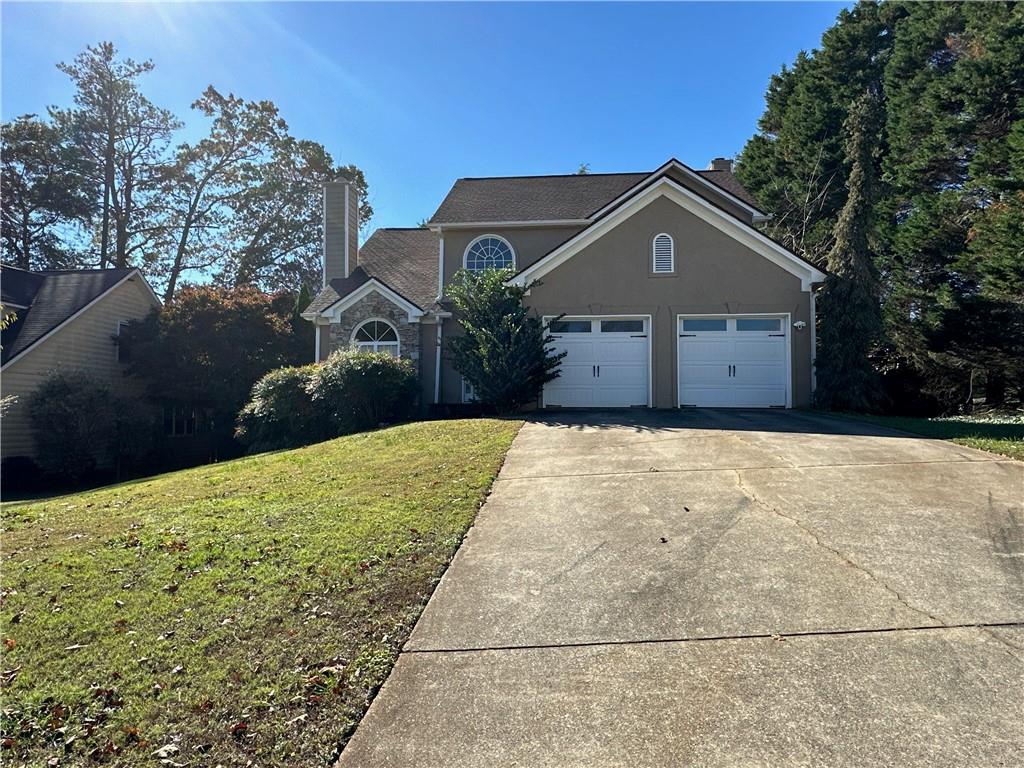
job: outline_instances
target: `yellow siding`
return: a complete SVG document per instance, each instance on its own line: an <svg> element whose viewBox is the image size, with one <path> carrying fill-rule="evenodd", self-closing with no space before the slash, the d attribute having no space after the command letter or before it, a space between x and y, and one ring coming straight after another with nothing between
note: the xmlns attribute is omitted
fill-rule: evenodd
<svg viewBox="0 0 1024 768"><path fill-rule="evenodd" d="M150 292L137 276L106 293L94 304L61 329L36 345L0 373L0 391L4 397L14 394L18 399L0 421L0 454L4 458L11 456L34 456L34 446L28 414L28 402L32 393L49 372L57 370L84 370L96 376L109 380L118 391L135 385L124 377L125 366L117 362L117 349L111 338L117 333L118 321L144 318L155 306Z"/></svg>

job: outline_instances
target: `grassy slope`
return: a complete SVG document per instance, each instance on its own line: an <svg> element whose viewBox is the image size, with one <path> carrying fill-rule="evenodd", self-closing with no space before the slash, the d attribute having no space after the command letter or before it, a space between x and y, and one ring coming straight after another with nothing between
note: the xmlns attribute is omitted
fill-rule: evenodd
<svg viewBox="0 0 1024 768"><path fill-rule="evenodd" d="M930 437L949 440L962 445L1003 455L1024 461L1024 417L977 417L923 418L857 415L857 419Z"/></svg>
<svg viewBox="0 0 1024 768"><path fill-rule="evenodd" d="M474 516L519 425L512 421L471 420L411 424L298 449L177 472L148 480L4 509L2 633L5 695L2 720L5 764L46 764L47 757L59 757L62 765L90 764L98 757L113 765L160 764L154 750L172 744L173 761L190 765L316 765L328 762L388 672L418 613Z"/></svg>

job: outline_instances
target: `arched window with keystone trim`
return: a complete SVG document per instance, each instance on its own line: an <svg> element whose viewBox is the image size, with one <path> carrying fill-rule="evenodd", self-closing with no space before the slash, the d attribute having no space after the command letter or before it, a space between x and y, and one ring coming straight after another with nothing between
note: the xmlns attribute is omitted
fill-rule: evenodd
<svg viewBox="0 0 1024 768"><path fill-rule="evenodd" d="M660 233L654 237L652 249L652 271L656 274L670 274L675 272L674 253L674 242L672 237L666 233Z"/></svg>
<svg viewBox="0 0 1024 768"><path fill-rule="evenodd" d="M357 326L352 335L352 344L359 352L379 352L389 354L394 357L398 357L400 351L397 330L388 321L381 319L369 319Z"/></svg>
<svg viewBox="0 0 1024 768"><path fill-rule="evenodd" d="M498 235L488 234L474 239L467 248L464 255L464 267L471 272L479 272L488 269L502 269L515 267L515 254L509 242Z"/></svg>

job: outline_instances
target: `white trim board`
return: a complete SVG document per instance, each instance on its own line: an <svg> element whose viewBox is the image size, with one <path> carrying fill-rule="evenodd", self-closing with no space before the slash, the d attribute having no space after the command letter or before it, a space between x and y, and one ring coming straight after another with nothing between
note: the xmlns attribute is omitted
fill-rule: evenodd
<svg viewBox="0 0 1024 768"><path fill-rule="evenodd" d="M512 228L549 227L579 227L586 226L593 222L591 218L584 219L567 219L506 221L455 222L450 223L446 222L426 225L431 231L440 232L446 229L479 229L486 228L491 229Z"/></svg>
<svg viewBox="0 0 1024 768"><path fill-rule="evenodd" d="M341 313L363 298L374 292L379 294L405 311L409 322L417 324L426 312L382 283L375 278L372 278L333 304L323 309L318 315L329 318L331 322L339 322ZM308 318L308 315L302 315Z"/></svg>
<svg viewBox="0 0 1024 768"><path fill-rule="evenodd" d="M623 201L627 199L645 186L651 183L672 169L677 170L694 181L751 214L752 218L755 222L765 221L771 218L722 187L707 180L697 172L674 158L672 158L645 178L591 215L591 219L597 219Z"/></svg>
<svg viewBox="0 0 1024 768"><path fill-rule="evenodd" d="M524 286L548 273L642 209L661 197L665 197L800 279L802 290L809 291L812 284L825 280L825 274L802 260L787 249L763 235L751 226L720 210L696 194L666 177L662 178L589 227L558 247L511 279L510 284Z"/></svg>

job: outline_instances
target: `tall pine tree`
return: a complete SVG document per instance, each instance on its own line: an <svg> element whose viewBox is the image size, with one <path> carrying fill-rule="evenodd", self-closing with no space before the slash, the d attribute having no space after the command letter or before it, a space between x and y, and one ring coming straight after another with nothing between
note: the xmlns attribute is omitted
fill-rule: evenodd
<svg viewBox="0 0 1024 768"><path fill-rule="evenodd" d="M876 178L875 151L879 123L877 98L869 89L851 107L845 125L846 138L845 145L849 168L847 197L836 224L834 242L827 256L826 267L829 273L819 304L819 348L816 360L817 378L816 400L821 406L837 410L867 411L876 407L881 399L878 377L869 358L881 335L881 318L878 281L870 246Z"/></svg>

